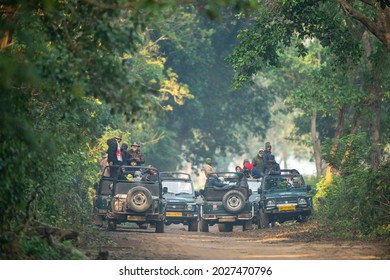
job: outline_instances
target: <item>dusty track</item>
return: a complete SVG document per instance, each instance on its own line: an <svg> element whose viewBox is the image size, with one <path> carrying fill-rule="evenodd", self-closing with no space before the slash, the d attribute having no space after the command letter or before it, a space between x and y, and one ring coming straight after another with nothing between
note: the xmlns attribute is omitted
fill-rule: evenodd
<svg viewBox="0 0 390 280"><path fill-rule="evenodd" d="M186 260L190 259L197 260L245 259L250 260L257 259L286 260L290 259L305 260L357 260L390 259L390 243L384 242L342 241L315 237L312 225L289 224L262 230L252 230L243 232L240 227L235 227L232 233L219 233L217 226L210 227L210 233L194 232L188 232L186 227L182 225L171 225L165 227L165 233L161 234L154 233L154 229L141 230L131 226L119 226L116 232L108 232L104 229L100 230L101 238L106 240L105 245L94 249L84 249L92 259L100 253L104 258L121 260L140 259L155 259L170 260L177 259Z"/></svg>

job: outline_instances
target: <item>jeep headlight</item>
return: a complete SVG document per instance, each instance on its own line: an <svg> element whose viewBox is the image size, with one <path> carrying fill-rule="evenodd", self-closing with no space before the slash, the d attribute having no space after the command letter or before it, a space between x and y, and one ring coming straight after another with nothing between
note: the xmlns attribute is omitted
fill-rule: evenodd
<svg viewBox="0 0 390 280"><path fill-rule="evenodd" d="M276 203L275 200L268 200L266 203L266 208L272 208L276 207Z"/></svg>
<svg viewBox="0 0 390 280"><path fill-rule="evenodd" d="M187 204L187 210L192 211L194 209L194 205L192 204Z"/></svg>
<svg viewBox="0 0 390 280"><path fill-rule="evenodd" d="M299 198L298 199L298 205L301 206L306 206L307 204L307 202L305 198L301 197Z"/></svg>

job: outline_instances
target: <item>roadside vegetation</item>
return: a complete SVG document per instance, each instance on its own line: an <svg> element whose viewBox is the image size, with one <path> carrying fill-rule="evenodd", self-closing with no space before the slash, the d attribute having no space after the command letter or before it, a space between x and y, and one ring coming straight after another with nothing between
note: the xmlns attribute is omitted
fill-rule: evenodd
<svg viewBox="0 0 390 280"><path fill-rule="evenodd" d="M275 144L275 152L284 151L283 160L291 156L315 161L317 173L310 184L315 185L316 222L339 236L351 237L390 238L390 146L389 142L390 128L389 114L390 100L390 44L387 39L390 31L379 28L384 20L389 22L389 2L384 0L362 1L241 1L237 0L217 1L158 1L4 1L0 1L0 213L0 259L78 259L87 257L77 250L78 241L94 242L89 236L95 235L91 219L92 187L99 177L99 162L106 147L106 140L118 132L122 133L124 142L140 142L148 163L165 170L179 169L190 163L198 173L206 157L216 158L220 168L227 168L222 159L252 157L264 142L270 140Z"/></svg>

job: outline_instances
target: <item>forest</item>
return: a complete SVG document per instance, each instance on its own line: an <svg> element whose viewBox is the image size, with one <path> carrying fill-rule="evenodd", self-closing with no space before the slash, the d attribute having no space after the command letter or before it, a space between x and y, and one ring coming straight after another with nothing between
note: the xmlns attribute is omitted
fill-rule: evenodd
<svg viewBox="0 0 390 280"><path fill-rule="evenodd" d="M390 0L192 0L14 0L0 0L0 255L0 259L79 259L82 255L66 237L69 232L81 235L93 235L92 214L93 185L99 180L100 172L99 162L107 149L107 140L119 132L126 143L139 142L147 163L161 170L189 170L195 175L199 174L206 158L212 158L219 170L226 170L230 162L240 165L245 158L252 159L265 142L270 141L281 166L300 170L300 166L286 166L289 158L312 161L316 172L309 179L314 187L315 214L313 218L320 228L346 238L390 238L390 43Z"/></svg>

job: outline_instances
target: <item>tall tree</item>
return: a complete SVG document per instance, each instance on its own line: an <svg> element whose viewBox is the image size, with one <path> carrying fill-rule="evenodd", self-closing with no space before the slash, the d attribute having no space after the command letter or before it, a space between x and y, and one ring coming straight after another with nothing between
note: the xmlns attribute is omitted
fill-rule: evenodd
<svg viewBox="0 0 390 280"><path fill-rule="evenodd" d="M362 54L365 27L345 13L338 5L332 5L331 1L303 1L275 2L264 2L264 6L259 10L258 15L254 21L252 28L243 30L239 34L240 44L229 59L236 71L235 85L240 86L251 79L253 74L270 65L278 65L280 61L280 54L285 46L294 45L302 56L307 52L305 45L307 38L317 38L323 46L328 47L338 62L338 67L353 67L362 58ZM370 77L371 83L361 90L366 92L366 104L370 105L371 111L375 112L371 117L371 138L374 147L371 154L371 165L374 169L378 167L381 148L379 141L380 133L381 107L379 103L383 95L378 77L379 73L384 73L382 66L377 59L387 61L390 57L385 44L380 45L375 43L371 36L370 42L374 44L377 56L372 56L366 53L365 60L361 65L370 69L370 62L378 66L377 71L370 71L369 76L365 75L359 78ZM369 6L369 9L360 9L368 18L379 18L389 10L385 2L381 6L375 5ZM301 40L293 40L295 33ZM352 1L367 3L371 1ZM343 118L343 113L338 115Z"/></svg>

